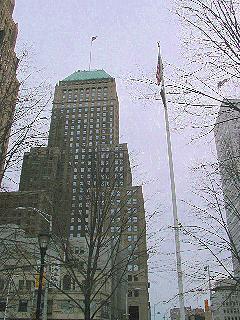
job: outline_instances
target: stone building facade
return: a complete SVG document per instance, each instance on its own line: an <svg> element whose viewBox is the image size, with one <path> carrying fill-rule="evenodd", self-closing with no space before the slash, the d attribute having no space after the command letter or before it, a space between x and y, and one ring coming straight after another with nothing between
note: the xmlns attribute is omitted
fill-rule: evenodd
<svg viewBox="0 0 240 320"><path fill-rule="evenodd" d="M4 171L4 166L6 159L9 137L14 113L19 85L16 76L16 71L18 63L18 60L15 53L15 47L18 29L16 24L12 18L15 2L14 0L1 0L0 3L0 185L1 183Z"/></svg>
<svg viewBox="0 0 240 320"><path fill-rule="evenodd" d="M35 319L36 309L36 304L38 291L39 265L40 255L38 241L37 237L30 237L17 225L9 224L0 226L0 246L1 258L0 281L0 317L11 320L16 319L26 320ZM76 282L70 273L66 263L63 263L65 259L65 253L54 242L50 242L45 259L45 270L43 284L43 292L41 308L42 318L52 320L67 320L84 319L83 311L84 305L84 297L81 293L81 276L79 264L73 267L75 274L79 281ZM106 279L105 284L99 291L93 301L92 306L93 311L99 309L96 313L95 320L110 320L110 304L100 306L102 301L109 291L112 283L110 279ZM84 256L85 247L79 240L77 244L72 242L69 244L82 251ZM47 297L45 291L48 285ZM44 307L44 303L47 303L47 308Z"/></svg>
<svg viewBox="0 0 240 320"><path fill-rule="evenodd" d="M235 280L226 278L216 281L211 296L211 307L212 315L214 320L236 320L240 319L240 285Z"/></svg>

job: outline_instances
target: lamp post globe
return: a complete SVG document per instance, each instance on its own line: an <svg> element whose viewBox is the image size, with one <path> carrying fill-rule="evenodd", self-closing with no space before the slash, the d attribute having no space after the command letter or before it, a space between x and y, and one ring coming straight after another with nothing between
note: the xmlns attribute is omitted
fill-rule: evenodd
<svg viewBox="0 0 240 320"><path fill-rule="evenodd" d="M38 238L39 248L40 246L40 251L46 252L49 242L50 237L49 233L42 233L40 234L39 234Z"/></svg>

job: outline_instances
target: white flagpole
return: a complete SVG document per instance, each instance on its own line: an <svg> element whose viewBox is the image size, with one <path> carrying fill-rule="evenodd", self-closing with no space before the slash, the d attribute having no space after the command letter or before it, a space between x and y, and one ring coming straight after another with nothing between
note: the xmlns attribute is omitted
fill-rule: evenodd
<svg viewBox="0 0 240 320"><path fill-rule="evenodd" d="M89 72L91 69L92 55L92 45L93 41L97 39L97 36L94 36L92 37L91 38L90 52L89 59Z"/></svg>
<svg viewBox="0 0 240 320"><path fill-rule="evenodd" d="M171 187L172 206L174 223L175 244L176 258L176 262L178 282L179 299L180 315L180 320L185 320L184 294L183 291L183 276L181 258L181 253L180 238L179 229L180 225L178 217L177 207L176 192L174 172L173 162L172 149L170 130L168 112L164 83L163 72L162 73L162 80L161 78L162 83L160 95L161 95L162 100L164 108L165 124L166 135L168 155L169 170ZM160 57L160 44L158 42L159 53Z"/></svg>

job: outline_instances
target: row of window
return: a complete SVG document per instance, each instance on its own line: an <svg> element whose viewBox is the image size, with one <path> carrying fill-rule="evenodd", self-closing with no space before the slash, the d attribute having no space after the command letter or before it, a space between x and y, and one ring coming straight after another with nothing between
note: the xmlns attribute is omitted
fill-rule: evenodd
<svg viewBox="0 0 240 320"><path fill-rule="evenodd" d="M111 135L101 136L93 136L89 135L88 137L85 135L81 135L81 139L80 138L80 133L78 130L76 133L76 138L77 138L80 140L78 141L82 140L83 143L91 142L95 140L96 140L96 142L99 140L103 143L107 142L104 140L106 140L113 139L113 135L109 134ZM72 137L74 134L74 132L71 132L70 135L70 141L73 141L73 137ZM77 153L78 153L78 149L77 151L74 152ZM67 132L64 134L67 135ZM112 140L108 141L110 142Z"/></svg>
<svg viewBox="0 0 240 320"><path fill-rule="evenodd" d="M77 230L81 231L82 229L82 225L80 224L76 226L72 225L70 227L70 231L73 231L74 230L74 226L76 230L77 227Z"/></svg>
<svg viewBox="0 0 240 320"><path fill-rule="evenodd" d="M66 112L65 119L76 119L76 118L80 119L85 117L85 118L89 116L89 117L93 117L108 116L108 115L113 116L113 108L111 107L108 111L106 107L102 107L102 111L100 107L95 108L95 109L91 107L91 109L85 107L83 110L82 108L80 113L79 111L77 114L72 113L71 115L68 109ZM56 117L56 113L55 114L54 112L53 117Z"/></svg>
<svg viewBox="0 0 240 320"><path fill-rule="evenodd" d="M128 275L128 282L135 282L139 280L138 275Z"/></svg>
<svg viewBox="0 0 240 320"><path fill-rule="evenodd" d="M230 317L229 315L228 317L224 317L224 320L240 320L240 316Z"/></svg>
<svg viewBox="0 0 240 320"><path fill-rule="evenodd" d="M240 300L239 302L235 301L226 301L228 302L223 302L223 307L224 305L227 306L240 306ZM234 294L235 293L231 293L232 297Z"/></svg>
<svg viewBox="0 0 240 320"><path fill-rule="evenodd" d="M134 272L139 271L139 265L137 264L128 264L127 268L128 272Z"/></svg>
<svg viewBox="0 0 240 320"><path fill-rule="evenodd" d="M239 308L236 308L232 309L224 309L223 312L226 313L239 313Z"/></svg>
<svg viewBox="0 0 240 320"><path fill-rule="evenodd" d="M139 297L139 290L137 289L133 289L135 290L128 290L128 297Z"/></svg>
<svg viewBox="0 0 240 320"><path fill-rule="evenodd" d="M65 119L67 124L68 123L69 123L71 119L72 124L73 123L77 123L76 122L80 124L83 119L89 119L89 122L91 118L97 119L109 117L112 121L113 117L113 113L111 112L107 113L109 114L103 113L95 113L97 114L91 113L86 113L81 116L79 114L78 117L75 117L75 115L72 115L70 118L69 115L66 115ZM55 119L58 117L54 116L54 120Z"/></svg>
<svg viewBox="0 0 240 320"><path fill-rule="evenodd" d="M81 134L84 135L88 134L91 135L102 135L109 134L113 133L113 129L111 128L104 128L106 129L98 128L91 128L91 129L86 127L83 127L85 128L81 130ZM68 126L69 129L73 130L75 129L80 130L81 126L79 125L76 127L72 126ZM75 143L77 144L75 145L79 147L79 143ZM71 144L70 147L72 147ZM116 155L118 155L117 152ZM85 153L85 150L84 151Z"/></svg>
<svg viewBox="0 0 240 320"><path fill-rule="evenodd" d="M105 100L110 99L110 97L107 97L107 94L99 95L96 96L98 97L88 95L87 93L85 96L80 96L79 99L76 95L73 100L72 97L63 97L62 99L62 103L66 102L69 103L73 102L76 103L79 101L80 103L83 102L88 101Z"/></svg>
<svg viewBox="0 0 240 320"><path fill-rule="evenodd" d="M82 114L91 112L92 113L109 113L109 112L113 113L114 108L113 105L106 101L100 102L102 101L98 101L96 102L91 102L91 104L89 104L89 102L82 104L84 103L80 103L77 105L68 105L66 106L62 105L59 109L55 108L53 110L53 116L54 116L61 111L61 113L66 113L66 117L67 116L75 117L76 112L76 116L80 117Z"/></svg>
<svg viewBox="0 0 240 320"><path fill-rule="evenodd" d="M99 94L104 93L105 95L108 91L108 87L91 87L91 88L69 89L63 89L62 92L62 96L72 96L72 93L75 96L79 94L80 96L84 94L89 94L91 91L91 94L95 94L97 92Z"/></svg>
<svg viewBox="0 0 240 320"><path fill-rule="evenodd" d="M95 143L94 144L92 140L88 142L85 142L85 145L88 146L92 147L92 146L94 147L95 146L97 142ZM112 140L108 141L102 140L101 142L102 146L104 144L113 144L113 141ZM69 141L71 142L75 141L79 141L78 136L76 136L75 139L72 137L70 137ZM68 139L66 138L65 137L64 142L68 142ZM78 163L79 162L76 162L76 166Z"/></svg>
<svg viewBox="0 0 240 320"><path fill-rule="evenodd" d="M134 242L138 241L138 235L128 235L127 239L130 243L132 240Z"/></svg>
<svg viewBox="0 0 240 320"><path fill-rule="evenodd" d="M75 118L74 120L73 118L71 123L69 123L68 118L65 122L65 129L70 127L71 125L71 129L75 129L77 123L79 127L80 130L80 124L83 123L85 124L90 123L107 123L109 122L111 124L113 121L112 115L111 117L110 115L108 121L106 116L103 116L91 117L90 118L86 116L81 118L76 122ZM114 126L112 125L110 125L110 127Z"/></svg>
<svg viewBox="0 0 240 320"><path fill-rule="evenodd" d="M20 312L27 312L28 310L28 300L19 300L17 311ZM7 301L5 300L0 300L0 312L4 312L6 309L7 305Z"/></svg>
<svg viewBox="0 0 240 320"><path fill-rule="evenodd" d="M138 226L136 225L130 225L127 227L127 231L130 232L137 232L138 230ZM121 231L121 227L119 226L112 226L111 228L111 232L114 233ZM134 240L130 239L132 240L127 240L130 241L136 241L138 240Z"/></svg>
<svg viewBox="0 0 240 320"><path fill-rule="evenodd" d="M87 101L85 102L81 101L77 103L68 103L70 104L62 103L61 105L57 104L55 104L53 109L53 113L60 110L61 113L65 113L63 112L69 113L81 112L83 108L94 111L96 110L96 108L102 109L104 111L110 108L110 109L112 112L114 107L114 103L111 99L111 101L104 99L106 100L101 100L97 99L99 100L92 100L91 102Z"/></svg>
<svg viewBox="0 0 240 320"><path fill-rule="evenodd" d="M32 287L34 287L34 281L32 280L19 280L18 283L18 289L21 290L25 289L26 290L31 290ZM5 285L9 285L8 283L6 284L3 278L0 278L0 291L3 291L5 287Z"/></svg>

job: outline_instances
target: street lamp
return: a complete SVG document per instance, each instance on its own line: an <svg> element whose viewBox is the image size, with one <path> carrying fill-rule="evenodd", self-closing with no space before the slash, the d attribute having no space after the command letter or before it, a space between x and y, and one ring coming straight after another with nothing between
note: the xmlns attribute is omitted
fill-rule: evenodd
<svg viewBox="0 0 240 320"><path fill-rule="evenodd" d="M52 231L52 215L49 214L37 208L33 207L26 207L20 206L15 209L16 210L25 210L32 211L40 215L44 220L48 222L49 226L49 235L51 235ZM47 320L47 309L48 291L48 285L50 284L47 284L45 289L44 300L43 318L45 320ZM50 261L49 261L47 269L47 273L49 273L50 269Z"/></svg>
<svg viewBox="0 0 240 320"><path fill-rule="evenodd" d="M126 315L126 320L130 319L129 318L128 303L128 290L127 290L125 303L125 307L126 311L125 309Z"/></svg>
<svg viewBox="0 0 240 320"><path fill-rule="evenodd" d="M159 312L156 313L156 306L161 303L165 304L166 303L168 302L164 300L162 301L160 301L154 304L153 303L153 308L154 312L153 310L154 320L156 320L156 314L159 314L161 313Z"/></svg>
<svg viewBox="0 0 240 320"><path fill-rule="evenodd" d="M46 253L49 241L50 235L47 233L41 233L43 234L39 234L38 240L39 244L41 260L40 267L39 282L37 298L36 316L36 320L40 320L41 308L42 289L43 280L44 268L44 260Z"/></svg>

